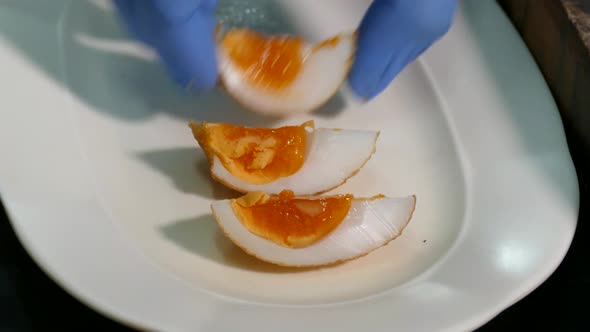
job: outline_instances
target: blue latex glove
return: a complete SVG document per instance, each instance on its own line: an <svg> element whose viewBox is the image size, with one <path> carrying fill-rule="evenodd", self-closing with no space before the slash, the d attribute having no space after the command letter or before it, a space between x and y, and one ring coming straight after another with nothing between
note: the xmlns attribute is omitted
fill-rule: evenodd
<svg viewBox="0 0 590 332"><path fill-rule="evenodd" d="M199 91L208 90L216 85L218 73L215 52L215 38L214 33L217 22L214 14L217 0L114 0L115 5L128 29L136 38L155 49L173 79L184 87Z"/></svg>
<svg viewBox="0 0 590 332"><path fill-rule="evenodd" d="M374 0L359 27L359 42L356 57L349 78L350 85L357 95L370 100L380 93L406 65L413 61L448 30L451 23L457 0ZM151 46L157 51L172 77L180 84L198 90L208 90L216 84L218 72L215 55L214 32L216 21L213 14L218 0L113 0L129 30L140 40Z"/></svg>
<svg viewBox="0 0 590 332"><path fill-rule="evenodd" d="M352 90L359 96L368 100L374 97L384 90L389 84L408 64L412 62L436 41L447 32L451 24L457 0L375 0L365 15L358 30L358 45L356 57L351 70L349 81Z"/></svg>

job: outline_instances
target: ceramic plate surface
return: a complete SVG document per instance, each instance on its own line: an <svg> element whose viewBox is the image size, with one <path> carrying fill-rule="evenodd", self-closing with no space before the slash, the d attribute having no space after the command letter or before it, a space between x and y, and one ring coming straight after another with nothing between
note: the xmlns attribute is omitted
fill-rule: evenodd
<svg viewBox="0 0 590 332"><path fill-rule="evenodd" d="M411 331L470 330L482 324L541 284L559 265L571 242L578 215L578 185L557 109L535 63L515 31L494 1L462 1L451 32L397 78L390 88L371 103L361 104L344 90L314 115L272 121L244 111L219 91L201 97L184 94L171 84L152 52L127 38L117 23L107 1L55 1L45 4L14 0L0 4L0 61L2 65L0 127L0 194L19 238L37 263L64 288L101 313L140 328L167 331ZM205 158L186 125L190 119L258 126L279 126L314 119L319 127L381 130L376 153L359 174L335 191L365 196L381 193L391 196L415 194L418 202L414 217L401 237L365 257L337 266L308 270L280 268L259 261L243 253L222 235L210 213L211 200L225 198L232 193L209 180ZM232 24L246 23L267 31L300 33L315 41L356 26L370 1L259 1L221 1L220 14Z"/></svg>

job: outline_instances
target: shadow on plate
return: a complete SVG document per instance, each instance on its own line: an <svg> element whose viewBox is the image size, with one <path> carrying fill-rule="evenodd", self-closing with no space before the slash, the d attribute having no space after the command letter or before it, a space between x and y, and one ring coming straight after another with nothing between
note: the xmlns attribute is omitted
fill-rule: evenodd
<svg viewBox="0 0 590 332"><path fill-rule="evenodd" d="M159 172L173 183L177 189L184 193L197 195L212 200L235 198L240 196L241 194L228 188L212 179L209 170L209 164L207 159L202 151L196 148L184 148L166 149L143 152L139 153L135 157L145 163L153 169Z"/></svg>
<svg viewBox="0 0 590 332"><path fill-rule="evenodd" d="M313 270L309 268L291 268L278 266L273 264L267 263L247 254L241 249L232 243L223 233L218 226L212 214L208 214L194 218L178 221L161 227L160 231L166 239L174 243L182 249L228 267L264 273L298 273Z"/></svg>
<svg viewBox="0 0 590 332"><path fill-rule="evenodd" d="M158 114L165 114L185 120L191 119L213 122L221 121L250 126L273 126L278 119L261 116L244 109L219 89L200 95L188 93L171 81L152 50L131 39L122 28L110 3L98 0L70 1L59 0L51 3L39 5L37 0L9 0L5 5L9 10L0 18L0 35L10 41L30 60L56 81L68 87L78 98L92 109L124 121L142 121ZM250 26L262 31L274 33L291 33L296 31L288 16L275 0L220 0L217 16L228 26ZM346 103L339 93L314 114L323 117L334 116L344 109Z"/></svg>

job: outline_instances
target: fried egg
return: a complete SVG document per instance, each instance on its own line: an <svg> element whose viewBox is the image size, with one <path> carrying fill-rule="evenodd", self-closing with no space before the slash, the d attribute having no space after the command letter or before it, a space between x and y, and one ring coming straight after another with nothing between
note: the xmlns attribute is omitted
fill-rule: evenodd
<svg viewBox="0 0 590 332"><path fill-rule="evenodd" d="M214 217L222 230L231 241L246 252L264 261L282 266L305 267L328 265L361 257L385 245L402 234L412 217L417 200L414 195L393 198L380 195L370 198L355 198L352 194L341 195L306 197L296 197L291 191L284 191L277 195L268 195L263 192L253 192L236 199L214 201L211 206Z"/></svg>
<svg viewBox="0 0 590 332"><path fill-rule="evenodd" d="M263 114L279 116L309 112L318 108L326 102L337 92L349 73L356 47L356 33L338 35L316 44L311 44L299 36L283 35L267 35L245 28L229 30L221 35L218 50L219 75L224 88L230 96L247 109Z"/></svg>
<svg viewBox="0 0 590 332"><path fill-rule="evenodd" d="M315 128L313 120L297 126L285 126L278 128L251 128L222 123L189 123L193 135L209 160L211 177L230 188L243 193L261 191L271 194L277 194L284 190L291 190L297 195L311 195L325 192L341 185L358 172L369 160L376 150L376 143L379 135L379 131Z"/></svg>

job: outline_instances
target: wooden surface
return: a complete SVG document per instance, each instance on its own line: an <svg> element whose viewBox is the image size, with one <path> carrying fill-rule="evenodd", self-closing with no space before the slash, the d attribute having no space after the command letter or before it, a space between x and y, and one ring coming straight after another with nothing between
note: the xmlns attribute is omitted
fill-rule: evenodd
<svg viewBox="0 0 590 332"><path fill-rule="evenodd" d="M584 0L564 0L563 3L565 9L566 9L568 16L570 20L574 25L578 31L583 43L588 51L590 52L590 1Z"/></svg>

